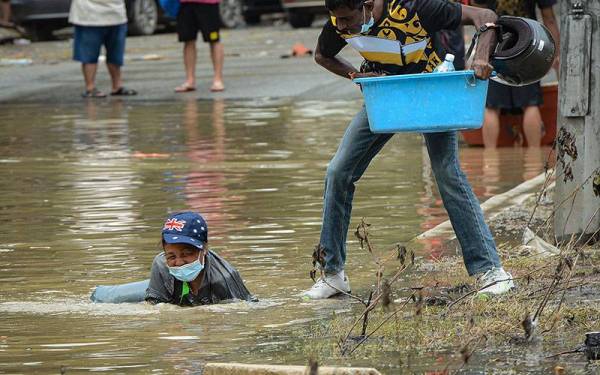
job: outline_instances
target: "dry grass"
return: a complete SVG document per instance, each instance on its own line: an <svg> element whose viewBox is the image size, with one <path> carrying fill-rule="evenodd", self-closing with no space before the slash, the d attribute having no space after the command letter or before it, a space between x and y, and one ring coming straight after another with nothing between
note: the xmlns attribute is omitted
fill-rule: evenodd
<svg viewBox="0 0 600 375"><path fill-rule="evenodd" d="M514 292L495 298L478 296L473 281L466 273L460 257L449 257L426 266L427 272L421 272L418 263L411 275L412 284L409 289L392 285L392 303L386 307L379 305L370 313L367 334L373 333L367 340L360 336L361 324L349 331L365 308L356 305L356 314L334 316L330 321L314 327L313 336L316 340L326 337L330 339L306 347L305 352L312 358L365 358L385 352L400 352L411 351L425 353L451 351L461 354L463 361L468 361L472 352L484 348L516 348L542 341L560 342L562 346L559 351L571 349L582 344L585 332L600 328L600 272L596 264L600 264L600 250L590 247L583 249L563 249L561 255L546 257L520 254L518 249L505 245L499 251L504 254L511 252L510 256L504 256L504 267L512 272L518 287ZM537 326L529 339L523 324L527 317L531 319L546 298L547 302L537 318ZM384 273L388 275L395 273L391 270ZM572 259L578 259L575 265Z"/></svg>

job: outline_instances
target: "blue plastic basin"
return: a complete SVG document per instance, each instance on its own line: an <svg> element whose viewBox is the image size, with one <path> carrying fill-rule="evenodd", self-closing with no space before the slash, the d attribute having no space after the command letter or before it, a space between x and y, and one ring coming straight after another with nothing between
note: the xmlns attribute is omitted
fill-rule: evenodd
<svg viewBox="0 0 600 375"><path fill-rule="evenodd" d="M371 131L378 133L405 132L439 132L455 130L476 129L482 127L488 85L488 81L476 79L472 70L441 73L411 74L405 75L359 78L353 80L361 85Z"/></svg>

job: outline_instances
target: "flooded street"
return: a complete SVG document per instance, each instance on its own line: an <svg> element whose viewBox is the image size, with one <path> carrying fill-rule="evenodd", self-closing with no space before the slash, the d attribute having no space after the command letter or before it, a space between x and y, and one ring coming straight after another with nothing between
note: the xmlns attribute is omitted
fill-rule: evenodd
<svg viewBox="0 0 600 375"><path fill-rule="evenodd" d="M319 237L324 171L349 120L361 105L359 101L295 101L287 98L243 101L191 101L148 104L92 101L73 106L5 105L0 112L0 205L2 223L0 233L0 373L59 373L61 366L73 372L195 373L207 361L307 364L300 343L307 339L311 322L351 309L354 303L344 299L306 302L295 295L312 285L308 275L312 250ZM237 267L259 304L240 303L191 308L137 304L92 304L88 299L93 286L137 281L148 278L152 259L159 250L160 230L167 212L189 209L199 211L208 219L210 247ZM358 184L351 226L356 227L362 217L372 224L373 242L381 251L408 240L446 219L419 134L399 134L392 139ZM481 148L461 148L462 164L477 195L484 200L542 172L548 149L529 154L517 147L490 153ZM371 287L374 272L370 262L365 262L353 236L349 236L348 272L355 293L362 294ZM350 360L331 358L324 363L374 365L367 359ZM410 368L410 364L389 360L391 368ZM420 361L423 366L436 360L428 356ZM438 257L442 254L421 253L421 257Z"/></svg>

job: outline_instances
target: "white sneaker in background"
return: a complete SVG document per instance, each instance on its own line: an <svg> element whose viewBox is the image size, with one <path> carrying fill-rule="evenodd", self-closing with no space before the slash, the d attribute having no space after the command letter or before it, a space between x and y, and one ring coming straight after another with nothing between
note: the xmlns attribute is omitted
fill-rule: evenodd
<svg viewBox="0 0 600 375"><path fill-rule="evenodd" d="M343 270L338 273L331 275L326 274L318 279L311 289L305 292L303 295L311 299L325 299L336 295L342 292L349 293L350 289L349 281Z"/></svg>
<svg viewBox="0 0 600 375"><path fill-rule="evenodd" d="M479 276L477 281L478 287L483 289L479 290L477 294L489 294L498 295L503 294L509 291L515 287L512 275L504 270L503 268L492 268Z"/></svg>

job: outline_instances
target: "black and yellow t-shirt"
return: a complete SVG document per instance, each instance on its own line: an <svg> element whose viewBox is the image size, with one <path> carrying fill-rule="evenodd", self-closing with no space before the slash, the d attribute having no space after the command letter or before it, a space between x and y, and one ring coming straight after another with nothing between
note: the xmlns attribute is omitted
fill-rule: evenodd
<svg viewBox="0 0 600 375"><path fill-rule="evenodd" d="M460 24L462 13L460 4L449 2L445 0L384 0L383 14L367 34L341 34L335 27L335 17L331 17L325 25L319 37L319 52L326 57L334 57L348 43L361 54L365 59L362 70L381 72L388 74L405 74L431 72L442 60L445 55L444 51L437 36L437 32L443 29L456 29Z"/></svg>

